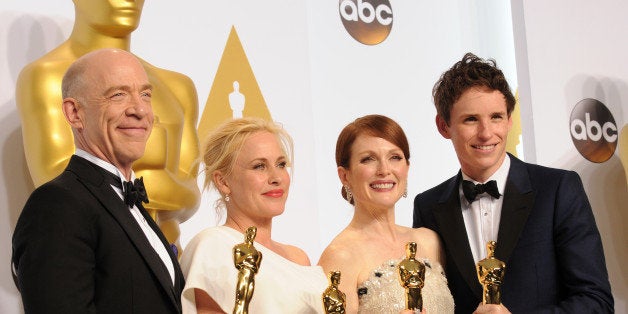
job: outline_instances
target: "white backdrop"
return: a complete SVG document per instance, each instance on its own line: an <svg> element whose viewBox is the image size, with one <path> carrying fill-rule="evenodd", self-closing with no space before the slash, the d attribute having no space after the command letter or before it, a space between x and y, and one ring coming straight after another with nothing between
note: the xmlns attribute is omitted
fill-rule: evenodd
<svg viewBox="0 0 628 314"><path fill-rule="evenodd" d="M307 1L273 0L260 2L233 0L229 1L153 1L145 3L139 28L132 35L131 51L154 65L186 74L196 83L202 114L231 26L235 27L273 119L283 123L295 140L295 170L286 213L276 220L274 235L278 240L305 248L314 264L326 244L346 225L353 210L339 195L340 186L336 174L334 155L336 137L345 124L361 115L375 113L388 115L400 123L410 140L411 162L408 197L397 205L397 222L410 226L413 196L453 175L459 167L450 143L440 137L435 128L431 89L440 74L469 50L483 57L495 58L506 74L513 89L518 87L513 33L510 3L501 0L483 1L392 1L393 21L392 31L385 41L375 46L365 46L354 40L343 27L338 11L338 1ZM0 220L0 288L0 313L20 313L20 302L9 272L12 232L19 213L32 188L24 158L19 116L15 104L14 88L17 76L24 65L38 58L67 38L72 27L74 12L72 1L10 0L0 3ZM544 120L540 110L523 110L525 154L542 164L574 168L571 163L558 163L551 145L534 146L525 138L526 128L532 144L540 142L539 129L554 129L554 123ZM184 246L198 230L216 224L211 206L215 197L212 193L204 193L201 207L193 217L182 225L181 241ZM566 102L540 102L544 106L565 110ZM534 85L535 76L526 77L529 92L545 85ZM609 258L609 264L628 261L625 254ZM525 25L514 24L525 35L526 25L535 24L525 18ZM621 278L612 285L624 287L624 300L626 283ZM613 235L604 235L605 247L609 256L607 243ZM619 233L616 241L624 241L626 235ZM527 50L518 46L518 56ZM518 10L522 6L515 1L513 7ZM515 12L515 18L523 15L521 10ZM531 71L537 65L530 61L529 67ZM596 69L594 73L605 73L605 69ZM543 46L543 37L538 37L539 45ZM607 10L620 5L613 2ZM613 54L614 61L624 60ZM557 27L558 34L565 30ZM606 20L602 14L597 19Z"/></svg>
<svg viewBox="0 0 628 314"><path fill-rule="evenodd" d="M522 119L527 119L530 127L524 128L523 133L526 143L534 142L534 153L526 151L526 160L541 164L574 170L580 174L591 203L602 238L617 313L628 313L628 246L626 240L628 236L628 195L627 180L617 153L607 161L599 164L590 162L579 154L572 141L569 128L570 115L577 102L585 98L594 98L604 103L611 112L619 130L628 122L628 63L625 59L628 54L628 24L626 17L628 10L628 1L608 0L595 2L560 0L556 1L528 0L513 0L512 4L520 92Z"/></svg>

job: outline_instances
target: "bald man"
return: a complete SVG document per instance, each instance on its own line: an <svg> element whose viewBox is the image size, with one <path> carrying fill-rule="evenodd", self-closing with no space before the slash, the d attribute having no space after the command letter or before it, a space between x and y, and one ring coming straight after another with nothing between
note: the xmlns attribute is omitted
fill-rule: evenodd
<svg viewBox="0 0 628 314"><path fill-rule="evenodd" d="M37 188L29 198L19 218L13 237L13 254L12 261L25 312L32 313L181 313L180 296L184 281L176 256L160 230L142 206L148 201L141 179L136 178L132 168L133 163L143 156L154 120L151 102L152 88L141 62L129 52L119 49L100 49L86 54L79 58L69 67L62 80L62 111L72 130L76 150L62 174Z"/></svg>

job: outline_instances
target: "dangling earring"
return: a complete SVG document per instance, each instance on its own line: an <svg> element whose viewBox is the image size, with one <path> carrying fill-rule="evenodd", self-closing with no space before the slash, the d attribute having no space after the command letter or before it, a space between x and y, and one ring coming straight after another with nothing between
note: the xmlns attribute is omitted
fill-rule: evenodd
<svg viewBox="0 0 628 314"><path fill-rule="evenodd" d="M402 197L407 198L408 194L407 187L402 195Z"/></svg>
<svg viewBox="0 0 628 314"><path fill-rule="evenodd" d="M225 203L226 202L229 202L230 201L230 197L229 194L226 194L224 198Z"/></svg>
<svg viewBox="0 0 628 314"><path fill-rule="evenodd" d="M353 196L351 191L349 187L348 186L344 186L346 195L346 198L349 203L351 203Z"/></svg>

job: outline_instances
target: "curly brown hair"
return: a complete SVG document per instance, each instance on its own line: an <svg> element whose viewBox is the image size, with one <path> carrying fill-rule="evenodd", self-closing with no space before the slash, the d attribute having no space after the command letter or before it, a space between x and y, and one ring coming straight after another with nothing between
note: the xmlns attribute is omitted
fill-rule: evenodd
<svg viewBox="0 0 628 314"><path fill-rule="evenodd" d="M516 100L502 71L498 68L495 59L484 60L471 53L466 53L461 60L455 63L450 69L443 73L434 86L432 93L437 113L449 126L450 118L450 114L454 104L458 100L462 94L470 88L484 88L492 91L496 90L502 93L506 99L507 111L509 117L515 106Z"/></svg>

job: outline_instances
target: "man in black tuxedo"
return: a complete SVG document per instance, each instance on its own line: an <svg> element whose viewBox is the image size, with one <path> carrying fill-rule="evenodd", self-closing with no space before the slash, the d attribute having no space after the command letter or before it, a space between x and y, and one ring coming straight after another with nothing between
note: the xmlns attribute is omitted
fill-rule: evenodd
<svg viewBox="0 0 628 314"><path fill-rule="evenodd" d="M526 163L506 153L506 139L512 124L511 115L515 105L515 99L502 72L496 66L494 60L483 60L469 53L442 75L432 91L437 112L436 123L440 135L452 141L461 167L458 174L435 187L417 195L414 204L414 227L427 227L439 233L445 248L448 283L456 304L456 313L566 313L612 313L614 306L599 232L580 178L575 172L549 168ZM501 305L482 305L482 290L475 268L477 262L486 257L486 243L491 240L497 241L494 257L506 263L505 275L501 287Z"/></svg>
<svg viewBox="0 0 628 314"><path fill-rule="evenodd" d="M64 172L56 178L36 189L29 198L18 220L13 237L13 251L12 262L25 313L181 313L180 296L184 281L176 256L158 227L146 212L141 202L148 202L140 179L136 179L132 167L133 162L142 157L154 120L151 104L152 89L146 73L137 58L130 53L120 49L101 49L89 53L73 62L62 79L63 104L60 108L72 128L76 150ZM136 186L127 182L135 179Z"/></svg>

